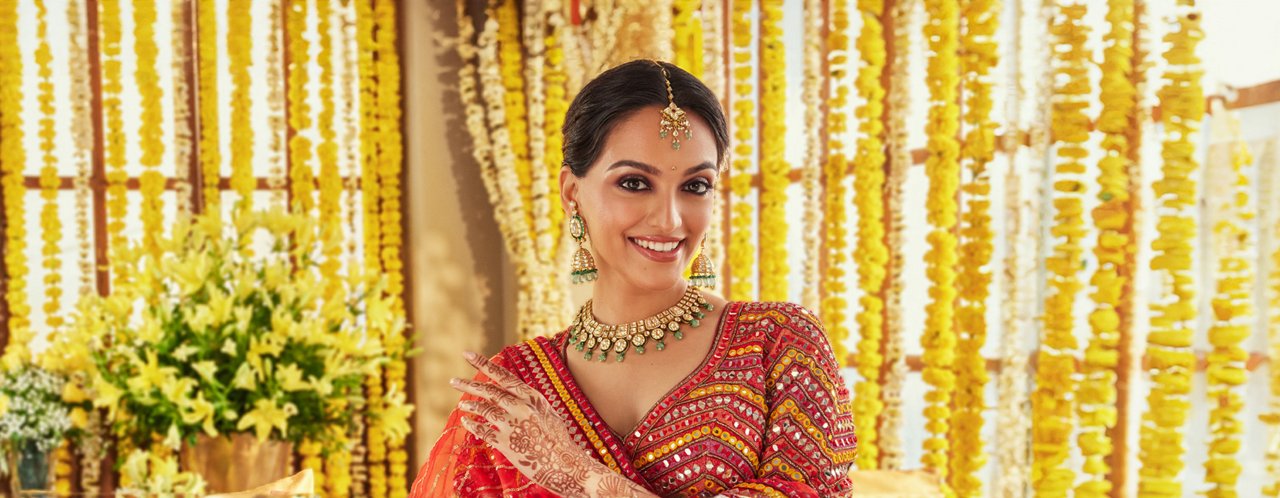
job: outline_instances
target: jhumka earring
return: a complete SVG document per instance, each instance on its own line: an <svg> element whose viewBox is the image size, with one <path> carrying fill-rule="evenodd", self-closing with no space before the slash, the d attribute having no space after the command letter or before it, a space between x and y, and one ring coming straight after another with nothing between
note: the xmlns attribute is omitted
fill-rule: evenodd
<svg viewBox="0 0 1280 498"><path fill-rule="evenodd" d="M712 260L708 257L705 244L706 240L704 237L701 243L699 255L694 259L689 280L690 285L695 287L708 288L715 287L717 277Z"/></svg>
<svg viewBox="0 0 1280 498"><path fill-rule="evenodd" d="M682 134L684 139L692 138L691 126L685 112L674 103L674 96L667 71L658 61L652 61L658 66L662 73L667 92L669 102L668 106L661 111L660 137L664 139L671 135L672 141L672 148L678 150L681 144Z"/></svg>
<svg viewBox="0 0 1280 498"><path fill-rule="evenodd" d="M586 231L585 222L578 212L576 202L570 201L571 216L569 222L570 234L578 244L578 248L572 259L571 270L571 281L576 284L594 281L598 278L598 271L592 255L585 247Z"/></svg>

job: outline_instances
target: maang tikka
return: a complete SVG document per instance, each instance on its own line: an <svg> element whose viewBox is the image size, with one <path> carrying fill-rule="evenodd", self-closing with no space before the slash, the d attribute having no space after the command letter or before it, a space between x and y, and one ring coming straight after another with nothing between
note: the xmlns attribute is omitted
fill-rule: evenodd
<svg viewBox="0 0 1280 498"><path fill-rule="evenodd" d="M576 284L594 281L598 278L598 271L592 255L585 247L585 241L587 234L585 222L578 212L576 201L569 201L571 215L569 221L570 234L578 244L578 248L573 256L571 266L571 281Z"/></svg>
<svg viewBox="0 0 1280 498"><path fill-rule="evenodd" d="M661 110L660 137L664 139L671 135L672 141L672 148L678 150L680 146L681 135L685 139L689 139L693 136L687 114L675 104L673 91L666 68L659 61L653 61L662 72L669 102L667 107Z"/></svg>

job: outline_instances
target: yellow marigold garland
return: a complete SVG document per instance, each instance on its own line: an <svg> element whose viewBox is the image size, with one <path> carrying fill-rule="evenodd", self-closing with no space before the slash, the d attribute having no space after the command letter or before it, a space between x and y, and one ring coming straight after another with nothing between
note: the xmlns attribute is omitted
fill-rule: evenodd
<svg viewBox="0 0 1280 498"><path fill-rule="evenodd" d="M883 336L883 303L882 294L889 251L884 242L885 229L883 191L885 180L884 124L883 120L885 91L881 79L886 63L884 31L880 18L884 10L884 0L859 0L858 5L862 20L862 28L856 43L861 62L855 80L856 90L866 101L856 112L860 132L853 163L854 183L854 200L858 214L856 246L853 253L858 275L858 285L861 293L856 321L861 337L857 345L856 367L862 379L854 386L854 415L859 437L858 467L862 469L876 469L879 457L877 423L884 404L881 399L880 379L883 362L881 347Z"/></svg>
<svg viewBox="0 0 1280 498"><path fill-rule="evenodd" d="M386 290L392 303L392 313L402 317L405 313L403 278L400 174L403 163L402 139L400 129L401 112L400 65L397 44L397 18L395 2L377 2L375 7L376 29L375 41L378 48L378 105L380 109L379 188L381 199L381 243L382 267L387 280ZM406 440L402 437L388 440L388 477L390 498L403 498L407 496L408 489ZM407 367L403 355L395 352L408 350L406 333L397 333L383 339L393 358L385 366L386 388L388 392L405 392Z"/></svg>
<svg viewBox="0 0 1280 498"><path fill-rule="evenodd" d="M675 35L672 44L674 57L672 63L688 71L696 77L700 77L703 73L703 26L699 14L702 0L673 0L672 26Z"/></svg>
<svg viewBox="0 0 1280 498"><path fill-rule="evenodd" d="M199 0L196 4L197 56L198 87L200 136L199 137L200 163L203 180L202 190L204 209L208 211L219 212L221 193L219 186L220 177L221 153L219 138L219 117L217 49L217 12L215 0Z"/></svg>
<svg viewBox="0 0 1280 498"><path fill-rule="evenodd" d="M761 0L760 5L760 107L760 165L761 187L759 194L760 263L759 267L760 299L767 301L785 301L789 299L787 280L789 273L786 244L788 230L785 212L787 197L786 191L790 185L790 166L785 157L786 147L786 54L782 39L782 0Z"/></svg>
<svg viewBox="0 0 1280 498"><path fill-rule="evenodd" d="M1052 101L1052 129L1057 148L1058 161L1054 164L1052 201L1054 208L1050 235L1055 239L1053 250L1046 263L1051 291L1045 302L1042 339L1037 353L1036 386L1032 396L1033 444L1032 486L1042 496L1067 496L1074 485L1075 472L1068 466L1074 422L1074 402L1077 340L1073 333L1075 299L1083 286L1078 275L1083 252L1081 244L1086 232L1083 216L1084 177L1085 167L1082 161L1089 154L1083 145L1089 136L1088 97L1090 91L1087 71L1088 53L1084 47L1089 29L1082 23L1087 7L1082 3L1068 0L1058 3L1051 33L1056 45L1068 48L1054 51L1053 66L1056 81Z"/></svg>
<svg viewBox="0 0 1280 498"><path fill-rule="evenodd" d="M159 170L166 159L164 138L163 92L159 84L157 69L158 48L155 41L156 5L150 1L133 5L135 74L135 82L140 98L141 111L138 131L141 153L140 162L144 169L139 178L139 188L142 200L141 207L141 217L143 229L143 246L154 254L159 251L156 241L163 231L163 202L161 196L165 187L165 177Z"/></svg>
<svg viewBox="0 0 1280 498"><path fill-rule="evenodd" d="M1082 365L1083 379L1077 393L1077 411L1080 421L1078 444L1085 461L1083 468L1085 479L1076 488L1076 496L1095 498L1107 497L1113 487L1107 475L1112 471L1107 461L1113 450L1112 440L1108 432L1117 422L1117 403L1116 383L1122 320L1126 298L1123 293L1129 287L1126 261L1134 246L1125 229L1129 225L1130 145L1126 133L1137 106L1136 89L1131 81L1133 49L1134 0L1110 0L1107 14L1109 28L1102 66L1101 94L1102 110L1096 127L1104 134L1101 145L1105 155L1098 162L1099 204L1092 212L1092 219L1098 230L1093 252L1098 264L1091 278L1094 307L1088 321L1093 332L1085 350Z"/></svg>
<svg viewBox="0 0 1280 498"><path fill-rule="evenodd" d="M884 342L884 362L887 366L881 379L883 407L878 426L878 448L880 452L880 467L892 470L902 468L904 455L901 436L902 408L901 394L907 371L904 354L901 309L903 255L902 250L902 234L903 230L902 201L906 172L913 162L908 146L906 116L909 110L910 84L908 70L908 55L911 45L911 26L916 5L915 0L896 0L891 10L891 24L895 54L889 68L889 87L886 97L887 110L885 142L889 168L886 175L885 204L889 214L886 241L888 253L886 281L882 287L885 295Z"/></svg>
<svg viewBox="0 0 1280 498"><path fill-rule="evenodd" d="M823 274L821 284L822 301L820 312L836 358L842 365L847 360L848 352L845 343L849 335L845 314L848 307L845 297L847 290L845 279L847 253L847 194L844 181L849 171L848 161L845 153L848 128L848 103L850 91L847 79L849 68L849 35L850 16L845 2L835 2L831 7L828 36L828 67L831 94L826 121L828 155L824 164L823 176L825 184L823 221L825 234L823 255L826 270Z"/></svg>
<svg viewBox="0 0 1280 498"><path fill-rule="evenodd" d="M57 202L61 180L58 173L58 158L55 152L57 135L56 128L56 113L52 65L53 58L49 42L48 21L48 9L43 0L37 0L35 4L37 15L37 35L39 43L34 55L38 67L39 85L38 98L40 117L38 124L40 158L43 165L40 170L40 192L43 203L40 215L41 236L43 243L42 252L42 266L44 270L45 300L42 308L48 330L57 330L62 324L60 309L62 264L60 243L62 229Z"/></svg>
<svg viewBox="0 0 1280 498"><path fill-rule="evenodd" d="M957 389L955 394L953 426L949 434L952 457L948 474L949 485L959 497L979 496L982 491L982 480L979 475L987 460L982 434L987 379L986 362L981 351L986 342L987 322L987 301L990 295L992 275L989 267L993 254L989 165L995 154L995 123L991 120L992 102L991 72L997 63L998 55L995 39L1000 15L1000 5L994 0L967 0L962 2L963 30L960 38L965 106L963 120L967 124L961 154L963 165L968 174L960 192L965 204L960 223L960 258L965 262L957 279L959 296L956 318L958 330L957 351L954 368Z"/></svg>
<svg viewBox="0 0 1280 498"><path fill-rule="evenodd" d="M520 26L518 10L515 0L492 0L501 3L490 7L499 27L498 34L499 59L501 63L502 83L505 90L504 108L506 113L506 121L512 149L514 162L510 166L514 168L519 187L521 204L530 238L536 239L537 234L532 231L533 221L532 208L532 176L528 137L527 109L525 102L525 82L521 74L523 63L522 49L520 42Z"/></svg>
<svg viewBox="0 0 1280 498"><path fill-rule="evenodd" d="M290 0L287 9L285 23L286 46L290 64L294 69L287 72L288 122L293 132L288 144L290 191L290 211L308 213L315 207L314 190L314 170L311 164L313 153L313 145L308 135L313 126L310 106L308 101L310 78L306 68L310 63L310 42L306 35L309 6L306 0Z"/></svg>
<svg viewBox="0 0 1280 498"><path fill-rule="evenodd" d="M1238 454L1241 448L1240 436L1246 427L1240 416L1245 406L1241 391L1246 381L1248 352L1243 346L1254 325L1252 304L1253 264L1256 254L1250 229L1254 216L1250 195L1252 188L1249 172L1244 169L1254 162L1247 146L1240 137L1238 120L1226 110L1221 101L1215 101L1215 119L1224 120L1232 138L1228 172L1219 170L1231 186L1230 192L1215 206L1218 216L1213 228L1217 257L1216 293L1212 301L1214 320L1207 333L1212 349L1207 358L1208 399L1211 403L1209 415L1210 438L1205 480L1211 487L1205 495L1209 498L1234 498L1238 497L1237 483L1243 468Z"/></svg>
<svg viewBox="0 0 1280 498"><path fill-rule="evenodd" d="M932 53L927 62L927 76L930 104L926 129L928 134L927 149L929 153L925 166L929 182L927 217L932 229L928 235L929 249L925 256L927 266L926 273L930 281L930 302L925 306L926 321L920 344L924 349L922 378L931 388L926 394L925 427L928 434L925 440L922 461L925 468L945 478L948 469L949 445L946 436L950 428L952 394L955 390L955 378L951 369L954 362L956 339L953 323L957 253L957 241L953 230L957 223L957 208L956 198L959 176L957 132L959 125L957 86L959 82L957 57L959 16L958 4L941 0L925 0L924 4L928 17L924 27L928 48Z"/></svg>
<svg viewBox="0 0 1280 498"><path fill-rule="evenodd" d="M1204 98L1196 46L1203 35L1199 25L1199 15L1189 0L1182 0L1176 15L1176 29L1164 36L1169 46L1163 54L1169 66L1164 75L1166 83L1158 92L1164 132L1162 178L1153 185L1159 206L1158 233L1152 246L1155 254L1150 264L1153 272L1165 283L1160 297L1152 301L1147 353L1152 381L1139 437L1141 469L1139 473L1138 494L1140 498L1181 497L1184 448L1182 429L1186 424L1190 403L1188 396L1195 365L1191 343L1196 320L1195 280L1191 267L1196 234L1196 180L1194 174L1197 164L1192 137L1197 131L1204 112Z"/></svg>
<svg viewBox="0 0 1280 498"><path fill-rule="evenodd" d="M2 184L5 214L5 242L4 261L7 278L5 299L9 330L8 343L4 345L3 366L11 369L31 359L28 344L31 339L29 320L30 309L26 292L26 276L28 272L25 254L26 241L23 174L26 161L26 152L23 145L24 125L22 118L23 98L21 89L22 61L18 39L19 19L16 0L0 2L0 56L11 66L0 72L0 139L0 180Z"/></svg>
<svg viewBox="0 0 1280 498"><path fill-rule="evenodd" d="M730 204L731 208L729 249L730 285L728 297L735 300L743 300L752 298L755 277L754 266L754 238L751 233L754 220L755 207L746 201L752 190L753 155L752 140L756 126L752 58L752 0L734 0L730 10L731 32L732 80L733 159L729 178L732 195Z"/></svg>
<svg viewBox="0 0 1280 498"><path fill-rule="evenodd" d="M227 4L227 55L231 86L231 111L229 120L230 136L230 187L237 193L239 209L251 210L254 206L253 193L256 187L253 170L254 158L254 131L252 122L250 65L253 42L251 30L252 20L252 2L248 0L229 0ZM296 61L301 65L304 61Z"/></svg>
<svg viewBox="0 0 1280 498"><path fill-rule="evenodd" d="M112 278L122 277L121 253L125 247L126 239L123 233L127 213L126 182L126 138L121 95L123 91L121 51L122 37L121 16L119 0L104 0L99 3L99 20L102 81L102 108L104 123L104 160L106 168L106 199L108 244Z"/></svg>
<svg viewBox="0 0 1280 498"><path fill-rule="evenodd" d="M327 278L336 276L341 267L343 235L341 217L342 180L338 165L338 148L335 121L336 107L334 85L334 73L332 24L333 10L328 2L318 2L316 6L317 28L319 50L315 61L319 71L320 96L321 109L317 118L317 127L321 142L316 149L319 171L318 213L324 259L321 269Z"/></svg>
<svg viewBox="0 0 1280 498"><path fill-rule="evenodd" d="M547 26L548 34L543 41L545 45L545 69L543 73L545 90L544 123L545 148L543 153L544 165L547 171L548 197L553 204L560 198L559 175L563 162L563 138L562 127L569 104L564 43L564 38L571 35L565 24L561 9L552 9L547 16ZM551 254L561 254L559 249L565 213L554 204L548 214L550 220L549 227L552 243Z"/></svg>
<svg viewBox="0 0 1280 498"><path fill-rule="evenodd" d="M356 34L358 50L359 96L360 117L361 177L362 181L364 252L365 271L381 271L381 259L378 255L378 250L381 246L380 200L378 162L378 138L377 129L379 122L377 67L374 56L377 49L374 38L375 24L373 7L369 1L355 1ZM383 429L376 416L366 419L365 445L367 452L368 482L369 494L374 498L385 498L388 492L387 471L387 442ZM379 367L365 381L366 398L370 400L369 410L375 414L382 409L383 383L383 372ZM371 331L376 334L381 331Z"/></svg>

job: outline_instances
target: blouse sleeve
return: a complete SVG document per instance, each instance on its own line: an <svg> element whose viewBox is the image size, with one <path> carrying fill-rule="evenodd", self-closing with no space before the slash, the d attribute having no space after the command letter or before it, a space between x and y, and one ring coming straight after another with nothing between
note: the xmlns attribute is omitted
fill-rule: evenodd
<svg viewBox="0 0 1280 498"><path fill-rule="evenodd" d="M756 478L743 482L724 492L724 496L832 497L850 495L852 486L848 474L856 455L857 443L852 417L850 396L827 338L817 318L801 306L781 305L774 341L770 349L765 352L766 402L769 411L766 421L764 442Z"/></svg>

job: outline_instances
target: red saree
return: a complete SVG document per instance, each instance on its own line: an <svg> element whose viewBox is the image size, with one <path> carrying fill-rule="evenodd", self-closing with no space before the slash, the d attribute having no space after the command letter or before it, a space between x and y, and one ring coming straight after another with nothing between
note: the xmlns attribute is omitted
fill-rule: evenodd
<svg viewBox="0 0 1280 498"><path fill-rule="evenodd" d="M824 497L848 495L851 485L847 474L853 462L857 443L850 411L849 396L829 344L816 317L799 306L783 303L735 302L728 305L711 352L701 366L648 413L632 434L614 434L597 414L570 376L562 355L566 332L550 338L537 338L504 349L493 359L541 393L570 424L576 440L606 466L661 496L755 496ZM411 497L461 496L468 497L556 496L522 476L505 457L469 433L459 424L460 412L456 409L411 488Z"/></svg>

